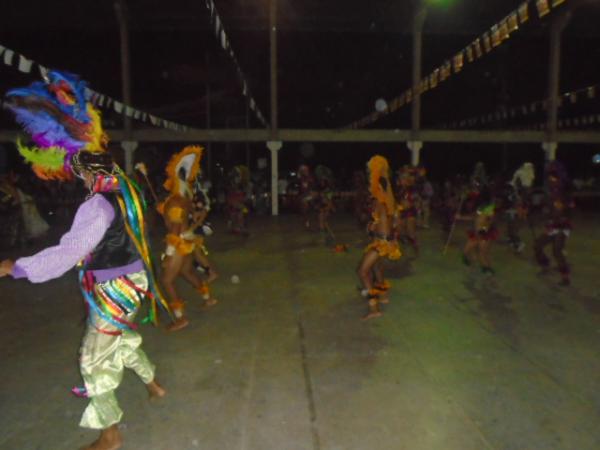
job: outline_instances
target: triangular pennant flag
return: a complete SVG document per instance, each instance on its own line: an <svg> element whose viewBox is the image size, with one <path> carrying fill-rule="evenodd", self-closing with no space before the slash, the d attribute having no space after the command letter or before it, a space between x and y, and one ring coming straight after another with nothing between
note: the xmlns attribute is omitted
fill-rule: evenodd
<svg viewBox="0 0 600 450"><path fill-rule="evenodd" d="M134 109L134 119L139 120L141 115L141 111L140 111L136 109L135 111Z"/></svg>
<svg viewBox="0 0 600 450"><path fill-rule="evenodd" d="M142 115L142 121L146 122L148 117L148 114L145 112L143 112Z"/></svg>
<svg viewBox="0 0 600 450"><path fill-rule="evenodd" d="M94 91L89 88L85 87L87 88L84 88L84 98L88 101L93 97L94 93Z"/></svg>
<svg viewBox="0 0 600 450"><path fill-rule="evenodd" d="M493 25L490 32L491 38L492 47L496 47L500 45L501 41L499 28L498 25Z"/></svg>
<svg viewBox="0 0 600 450"><path fill-rule="evenodd" d="M481 40L482 39L478 38L473 42L474 51L475 49L475 54L477 58L481 58L483 54L482 48L481 45Z"/></svg>
<svg viewBox="0 0 600 450"><path fill-rule="evenodd" d="M115 101L114 102L114 110L118 113L122 113L123 109L123 104L121 102Z"/></svg>
<svg viewBox="0 0 600 450"><path fill-rule="evenodd" d="M5 49L5 47L1 45L0 46L0 56L1 56Z"/></svg>
<svg viewBox="0 0 600 450"><path fill-rule="evenodd" d="M223 49L227 49L228 45L227 45L228 43L226 35L224 30L222 28L221 31L220 36L221 44Z"/></svg>
<svg viewBox="0 0 600 450"><path fill-rule="evenodd" d="M467 61L470 63L474 61L474 52L471 44L466 48L465 52L467 56Z"/></svg>
<svg viewBox="0 0 600 450"><path fill-rule="evenodd" d="M538 13L538 16L541 18L548 14L550 11L548 0L536 0L536 4Z"/></svg>
<svg viewBox="0 0 600 450"><path fill-rule="evenodd" d="M107 97L106 107L109 108L110 108L114 101L115 100L110 97Z"/></svg>
<svg viewBox="0 0 600 450"><path fill-rule="evenodd" d="M18 70L24 73L30 73L33 61L26 58L22 55L19 55L19 59Z"/></svg>
<svg viewBox="0 0 600 450"><path fill-rule="evenodd" d="M11 49L6 48L4 52L4 56L3 61L4 59L4 64L7 65L11 66L13 62L14 51L10 50Z"/></svg>
<svg viewBox="0 0 600 450"><path fill-rule="evenodd" d="M499 28L500 40L503 41L509 38L509 28L507 23L507 19L505 19L500 23Z"/></svg>
<svg viewBox="0 0 600 450"><path fill-rule="evenodd" d="M98 100L98 105L102 107L104 106L105 99L105 95L100 95L99 99Z"/></svg>
<svg viewBox="0 0 600 450"><path fill-rule="evenodd" d="M509 33L513 32L518 30L519 27L518 22L518 16L516 12L512 12L508 17L507 24Z"/></svg>
<svg viewBox="0 0 600 450"><path fill-rule="evenodd" d="M491 41L490 37L489 32L485 32L482 37L483 45L484 48L486 53L488 53L490 52L492 48Z"/></svg>
<svg viewBox="0 0 600 450"><path fill-rule="evenodd" d="M151 124L156 126L158 123L158 118L153 115L150 114L149 117Z"/></svg>
<svg viewBox="0 0 600 450"><path fill-rule="evenodd" d="M462 51L453 57L453 63L454 73L459 73L462 69L464 62L464 56Z"/></svg>
<svg viewBox="0 0 600 450"><path fill-rule="evenodd" d="M128 117L132 117L133 113L133 108L129 106L125 106L125 115Z"/></svg>
<svg viewBox="0 0 600 450"><path fill-rule="evenodd" d="M518 15L520 23L523 24L529 20L529 4L528 2L524 2L519 6L518 11Z"/></svg>

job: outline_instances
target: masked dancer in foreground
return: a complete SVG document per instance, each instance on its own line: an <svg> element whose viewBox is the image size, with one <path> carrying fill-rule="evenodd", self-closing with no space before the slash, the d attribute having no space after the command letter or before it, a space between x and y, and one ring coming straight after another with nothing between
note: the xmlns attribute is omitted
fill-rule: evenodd
<svg viewBox="0 0 600 450"><path fill-rule="evenodd" d="M70 229L55 246L49 247L32 256L3 261L0 265L0 276L10 275L14 278L25 278L34 283L41 283L61 276L74 267L78 268L80 286L88 312L88 320L80 352L80 370L86 387L76 392L90 399L79 426L100 430L100 437L85 449L92 450L112 450L120 448L122 439L118 426L123 414L114 394L123 377L124 368L131 368L145 384L151 397L163 397L166 391L155 381L155 368L141 348L142 338L136 331L134 320L144 299L152 300L148 320L156 321L157 303L170 310L155 287L143 216L144 205L138 189L123 173L106 151L107 138L102 129L99 113L84 97L85 83L73 75L50 71L44 82L35 82L29 87L11 90L7 94L7 107L16 115L16 119L31 136L33 143L30 147L17 141L17 148L39 177L48 180L66 180L75 176L82 180L88 192L87 199L79 206Z"/></svg>

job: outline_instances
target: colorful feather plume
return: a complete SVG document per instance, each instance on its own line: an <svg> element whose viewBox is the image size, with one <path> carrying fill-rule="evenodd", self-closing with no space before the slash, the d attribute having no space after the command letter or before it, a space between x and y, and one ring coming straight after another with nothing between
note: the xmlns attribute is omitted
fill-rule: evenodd
<svg viewBox="0 0 600 450"><path fill-rule="evenodd" d="M35 146L28 147L20 143L17 144L20 152L32 166L36 174L44 179L62 179L69 178L71 174L71 158L81 150L93 152L105 152L108 139L102 128L99 112L85 99L86 84L75 75L54 71L50 71L45 82L34 82L29 86L8 91L6 106L15 114L16 120L30 136ZM59 167L59 158L63 161Z"/></svg>

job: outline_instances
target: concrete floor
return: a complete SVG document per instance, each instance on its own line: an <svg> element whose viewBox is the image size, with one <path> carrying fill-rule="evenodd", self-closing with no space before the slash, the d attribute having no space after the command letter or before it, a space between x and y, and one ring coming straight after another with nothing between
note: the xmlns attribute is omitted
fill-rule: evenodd
<svg viewBox="0 0 600 450"><path fill-rule="evenodd" d="M322 244L318 235L302 232L298 217L284 216L278 219L258 218L252 224L252 236L246 240L219 232L208 242L222 275L213 288L221 303L207 313L182 281L182 289L189 300L190 328L173 335L147 325L142 328L145 349L158 368L157 377L170 394L156 405L147 401L144 386L129 372L117 393L125 413L122 429L126 449L163 450L473 450L492 449L515 450L591 450L600 448L600 278L597 271L600 239L596 218L581 219L567 249L574 269L572 288L557 288L558 275L540 281L528 246L523 256L516 256L500 243L493 249L497 276L487 277L460 264L458 246L464 235L460 228L446 257L441 254L442 240L439 230L422 232L422 254L417 260L408 255L387 268L393 285L392 301L382 318L365 323L358 320L366 309L357 292L354 270L361 255L362 234L347 217L333 220L339 242L351 245L348 253L336 254ZM42 286L1 278L0 339L0 450L73 450L95 438L95 433L76 427L87 401L73 397L68 390L80 382L76 361L84 318L74 272ZM233 273L240 276L240 284L230 282Z"/></svg>

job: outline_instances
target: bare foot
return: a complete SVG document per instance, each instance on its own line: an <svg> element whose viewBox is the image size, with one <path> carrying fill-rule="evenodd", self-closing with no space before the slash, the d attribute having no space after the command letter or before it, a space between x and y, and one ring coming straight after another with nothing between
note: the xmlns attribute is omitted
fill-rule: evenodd
<svg viewBox="0 0 600 450"><path fill-rule="evenodd" d="M210 298L210 299L205 300L203 304L203 308L206 309L210 308L214 306L218 303L218 300L214 298Z"/></svg>
<svg viewBox="0 0 600 450"><path fill-rule="evenodd" d="M188 319L184 317L177 319L169 325L166 327L167 331L172 332L178 331L182 329L188 327L189 323Z"/></svg>
<svg viewBox="0 0 600 450"><path fill-rule="evenodd" d="M389 297L385 296L378 298L378 303L383 304L389 304L390 302L390 301Z"/></svg>
<svg viewBox="0 0 600 450"><path fill-rule="evenodd" d="M82 448L81 450L119 450L122 446L122 440L117 424L116 424L106 429L101 431L100 437L90 445Z"/></svg>
<svg viewBox="0 0 600 450"><path fill-rule="evenodd" d="M213 269L209 270L209 274L206 280L207 283L210 283L218 278L219 274L215 271Z"/></svg>
<svg viewBox="0 0 600 450"><path fill-rule="evenodd" d="M166 395L166 391L161 385L156 382L156 380L154 380L147 384L146 385L147 389L151 400L162 398Z"/></svg>
<svg viewBox="0 0 600 450"><path fill-rule="evenodd" d="M372 311L370 312L361 319L364 321L366 321L370 319L377 318L382 316L382 313L379 311Z"/></svg>

